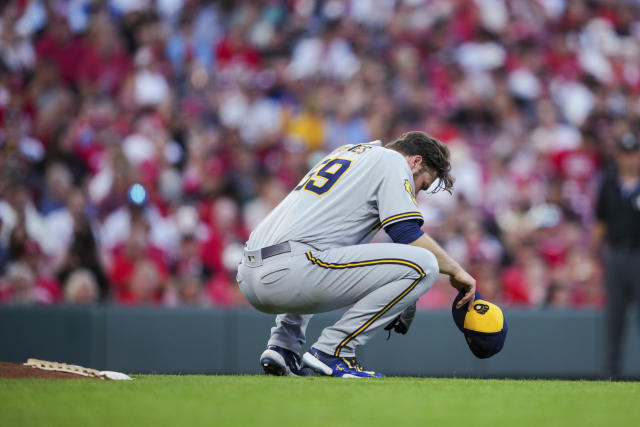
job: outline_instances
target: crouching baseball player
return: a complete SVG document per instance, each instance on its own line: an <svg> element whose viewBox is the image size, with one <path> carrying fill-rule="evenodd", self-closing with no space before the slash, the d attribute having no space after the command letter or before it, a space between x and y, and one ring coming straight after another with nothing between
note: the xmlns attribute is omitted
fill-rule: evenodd
<svg viewBox="0 0 640 427"><path fill-rule="evenodd" d="M315 166L292 191L253 231L247 243L237 277L240 289L249 302L260 311L278 314L266 349L259 360L267 375L305 375L307 367L322 375L341 377L380 377L384 375L363 368L356 360L356 348L366 343L385 326L405 334L411 322L417 299L430 289L440 272L450 276L451 285L465 294L456 305L461 308L474 299L476 281L434 241L421 230L422 216L418 211L415 196L418 191L429 189L437 179L435 190L451 190L454 180L450 173L449 150L444 144L424 132L408 132L383 148L378 142L340 147ZM349 306L340 320L325 329L307 353L301 357L307 325L314 313L325 312ZM395 243L370 244L372 237L382 227Z"/></svg>

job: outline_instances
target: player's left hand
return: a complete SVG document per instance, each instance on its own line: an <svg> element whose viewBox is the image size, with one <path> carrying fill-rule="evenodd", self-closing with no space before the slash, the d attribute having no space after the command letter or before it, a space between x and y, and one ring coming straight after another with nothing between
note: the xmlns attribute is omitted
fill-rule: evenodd
<svg viewBox="0 0 640 427"><path fill-rule="evenodd" d="M464 297L457 303L456 308L460 308L469 303L470 308L475 298L476 280L468 273L464 269L460 269L460 270L450 277L450 282L453 287L460 291L465 293Z"/></svg>

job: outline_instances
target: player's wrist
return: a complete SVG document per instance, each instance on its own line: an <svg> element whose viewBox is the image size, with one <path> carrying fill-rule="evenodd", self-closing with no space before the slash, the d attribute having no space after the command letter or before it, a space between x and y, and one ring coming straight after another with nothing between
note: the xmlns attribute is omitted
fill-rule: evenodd
<svg viewBox="0 0 640 427"><path fill-rule="evenodd" d="M447 273L450 277L455 278L455 277L464 273L465 273L465 271L460 265L456 263L455 265L451 266L449 273Z"/></svg>

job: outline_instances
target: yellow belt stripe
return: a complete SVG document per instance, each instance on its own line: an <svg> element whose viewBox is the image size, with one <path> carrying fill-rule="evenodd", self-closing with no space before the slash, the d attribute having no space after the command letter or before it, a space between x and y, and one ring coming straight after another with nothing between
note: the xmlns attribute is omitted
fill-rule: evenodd
<svg viewBox="0 0 640 427"><path fill-rule="evenodd" d="M384 225L393 220L400 218L417 216L418 217L422 217L421 213L419 212L409 212L411 213L406 213L397 215L387 218L381 222L381 224L374 229L379 229L383 227Z"/></svg>
<svg viewBox="0 0 640 427"><path fill-rule="evenodd" d="M426 275L419 265L405 260L393 259L385 259L356 262L344 264L338 264L326 263L312 256L310 252L306 252L307 258L313 263L326 268L332 268L337 269L382 264L397 264L406 265L414 269L419 272L420 277L414 282L398 296L356 331L347 337L340 343L333 356L337 357L344 346L362 332L400 300L410 292Z"/></svg>

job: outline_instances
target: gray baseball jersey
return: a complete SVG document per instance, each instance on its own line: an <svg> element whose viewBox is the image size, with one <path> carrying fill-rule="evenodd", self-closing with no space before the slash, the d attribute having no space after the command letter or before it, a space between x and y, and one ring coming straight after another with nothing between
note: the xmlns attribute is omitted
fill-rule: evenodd
<svg viewBox="0 0 640 427"><path fill-rule="evenodd" d="M369 242L380 228L405 219L416 219L423 223L415 199L413 175L405 159L400 153L382 147L378 141L366 144L348 145L338 148L327 156L312 169L286 198L268 215L252 233L246 248L252 250L287 241L304 242L320 250Z"/></svg>

